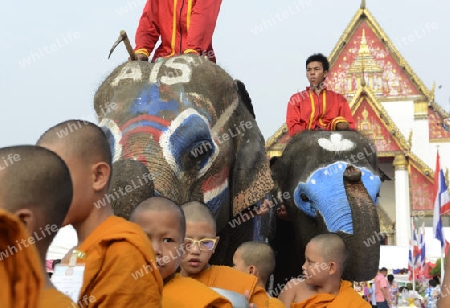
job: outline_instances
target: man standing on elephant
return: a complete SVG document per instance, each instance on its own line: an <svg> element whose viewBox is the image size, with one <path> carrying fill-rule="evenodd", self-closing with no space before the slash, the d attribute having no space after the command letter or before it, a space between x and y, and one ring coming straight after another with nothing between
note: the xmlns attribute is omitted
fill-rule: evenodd
<svg viewBox="0 0 450 308"><path fill-rule="evenodd" d="M326 88L324 81L327 76L329 68L329 63L327 59L322 53L310 55L306 61L306 75L311 85L303 91L292 95L288 104L287 110L286 121L289 131L289 135L292 136L299 132L306 130L344 130L355 129L355 122L353 118L347 101L344 96Z"/></svg>
<svg viewBox="0 0 450 308"><path fill-rule="evenodd" d="M153 63L158 57L168 57L176 55L193 53L206 56L211 61L216 62L214 51L212 47L212 39L221 4L221 0L154 0L148 0L144 8L135 37L136 43L135 52L138 60L147 61L155 46L160 38L162 42L156 50L152 60Z"/></svg>

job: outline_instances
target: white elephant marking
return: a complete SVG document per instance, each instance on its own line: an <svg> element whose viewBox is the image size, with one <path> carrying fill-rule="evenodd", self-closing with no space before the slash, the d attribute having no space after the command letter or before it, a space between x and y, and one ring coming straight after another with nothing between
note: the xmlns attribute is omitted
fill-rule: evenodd
<svg viewBox="0 0 450 308"><path fill-rule="evenodd" d="M330 135L330 139L322 138L318 139L318 144L324 149L331 152L336 152L349 151L353 150L356 146L356 144L352 141L348 139L342 139L342 135L338 133L334 133Z"/></svg>

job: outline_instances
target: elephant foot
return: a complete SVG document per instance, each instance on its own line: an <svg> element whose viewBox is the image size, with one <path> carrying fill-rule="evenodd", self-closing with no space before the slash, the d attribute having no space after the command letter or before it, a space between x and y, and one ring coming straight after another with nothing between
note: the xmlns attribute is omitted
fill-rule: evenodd
<svg viewBox="0 0 450 308"><path fill-rule="evenodd" d="M362 176L360 169L357 168L351 165L348 165L345 171L343 176L345 181L352 182L356 182L361 181L361 174Z"/></svg>

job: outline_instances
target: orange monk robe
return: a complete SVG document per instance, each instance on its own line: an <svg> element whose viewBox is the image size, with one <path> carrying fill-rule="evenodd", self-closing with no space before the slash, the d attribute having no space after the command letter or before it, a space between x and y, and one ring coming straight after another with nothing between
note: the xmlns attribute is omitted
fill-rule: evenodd
<svg viewBox="0 0 450 308"><path fill-rule="evenodd" d="M0 307L5 308L37 308L39 303L44 284L43 270L38 253L34 245L34 239L27 232L22 223L15 215L0 209Z"/></svg>
<svg viewBox="0 0 450 308"><path fill-rule="evenodd" d="M150 242L140 226L119 217L112 216L99 225L77 249L86 253L84 277L79 299L93 298L85 308L103 307L107 308L116 307L136 308L155 307L161 307L161 301L163 286L162 280L156 265L155 255Z"/></svg>
<svg viewBox="0 0 450 308"><path fill-rule="evenodd" d="M335 295L324 293L318 294L300 303L292 303L290 308L301 308L305 307L318 308L326 307L333 308L349 307L356 308L370 308L371 306L368 302L363 299L352 287L352 283L348 281L342 280L340 289L339 294Z"/></svg>
<svg viewBox="0 0 450 308"><path fill-rule="evenodd" d="M211 266L198 274L191 277L201 282L209 287L214 287L232 291L244 295L245 291L250 291L250 303L254 303L259 308L269 308L269 297L264 289L257 286L257 277L249 274L246 274L227 266Z"/></svg>
<svg viewBox="0 0 450 308"><path fill-rule="evenodd" d="M56 308L73 308L80 307L75 304L75 302L74 304L70 298L57 290L53 288L51 288L43 291L40 302L40 304L39 308L49 308L47 307Z"/></svg>
<svg viewBox="0 0 450 308"><path fill-rule="evenodd" d="M281 301L276 298L272 297L269 296L269 308L285 308L285 306Z"/></svg>
<svg viewBox="0 0 450 308"><path fill-rule="evenodd" d="M232 305L229 300L219 294L196 280L187 277L183 277L177 274L177 275L164 285L163 291L162 304L162 308L190 308L194 307L199 308L232 308Z"/></svg>

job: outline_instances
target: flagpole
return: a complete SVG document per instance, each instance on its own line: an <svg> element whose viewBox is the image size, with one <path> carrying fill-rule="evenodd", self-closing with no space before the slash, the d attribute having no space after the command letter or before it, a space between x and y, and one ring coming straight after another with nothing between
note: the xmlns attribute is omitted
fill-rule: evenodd
<svg viewBox="0 0 450 308"><path fill-rule="evenodd" d="M412 233L411 231L412 237L412 275L413 279L412 283L413 287L413 291L415 291L415 260L414 243L414 226L413 217L411 217L411 225Z"/></svg>
<svg viewBox="0 0 450 308"><path fill-rule="evenodd" d="M440 282L442 282L444 277L444 262L445 264L444 259L444 249L441 245L441 278Z"/></svg>

